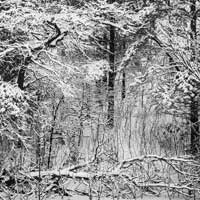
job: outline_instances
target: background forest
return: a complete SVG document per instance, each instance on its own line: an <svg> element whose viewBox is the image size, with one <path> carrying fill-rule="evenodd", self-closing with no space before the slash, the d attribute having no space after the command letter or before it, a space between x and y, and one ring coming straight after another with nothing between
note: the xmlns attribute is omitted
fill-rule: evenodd
<svg viewBox="0 0 200 200"><path fill-rule="evenodd" d="M199 114L200 64L199 58L200 54L199 32L200 28L200 0L194 0L8 0L0 0L0 199L43 199L72 198L79 194L78 200L86 196L90 199L101 199L105 197L115 199L132 199L156 197L160 199L198 199L200 190L200 155Z"/></svg>

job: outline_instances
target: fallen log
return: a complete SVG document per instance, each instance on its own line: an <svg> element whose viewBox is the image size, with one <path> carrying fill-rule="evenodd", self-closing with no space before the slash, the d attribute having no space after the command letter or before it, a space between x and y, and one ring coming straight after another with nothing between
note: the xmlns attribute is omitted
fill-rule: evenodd
<svg viewBox="0 0 200 200"><path fill-rule="evenodd" d="M188 158L167 158L159 156L153 155L149 155L122 161L115 166L113 168L111 171L102 172L98 172L94 170L88 170L94 166L93 162L86 163L62 169L49 170L28 172L26 173L22 171L20 172L20 176L17 176L17 179L26 179L36 183L38 182L47 188L43 191L46 193L52 191L59 194L66 195L70 195L69 191L72 192L81 194L90 195L91 190L93 194L97 195L100 189L96 185L101 185L102 192L109 195L113 195L113 190L121 192L118 193L126 193L131 191L134 197L135 190L139 193L150 193L158 196L161 191L171 191L187 195L189 191L193 191L200 192L200 188L199 183L200 180L197 168L200 169L200 166L198 162ZM169 174L163 174L163 177L158 175L159 171L157 168L163 165L158 165L155 170L150 172L146 166L155 166L150 164L155 162L164 162L169 168L174 173L178 174L185 179L184 183L178 182L173 180L169 182ZM61 179L63 183L69 180L76 180L77 184L77 187L71 188L70 184L63 187L63 184L59 183ZM192 168L196 169L191 173L185 169L185 171L180 167L184 164L185 166L186 164L188 169ZM85 190L79 190L79 186L84 183ZM47 179L47 185L43 180ZM133 171L137 169L142 171ZM155 175L151 177L150 174ZM12 185L16 182L10 183ZM153 178L156 176L157 179ZM173 175L171 178L173 179Z"/></svg>

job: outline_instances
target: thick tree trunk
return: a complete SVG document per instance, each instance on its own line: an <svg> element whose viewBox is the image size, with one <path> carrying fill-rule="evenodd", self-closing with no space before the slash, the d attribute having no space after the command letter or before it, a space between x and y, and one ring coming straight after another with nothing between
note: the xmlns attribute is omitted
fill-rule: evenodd
<svg viewBox="0 0 200 200"><path fill-rule="evenodd" d="M25 65L21 67L19 71L17 81L18 86L22 91L24 88L25 76L26 68L32 61L31 62L31 57L29 56L27 57L26 58L24 64Z"/></svg>
<svg viewBox="0 0 200 200"><path fill-rule="evenodd" d="M25 73L25 69L22 67L19 71L17 82L19 88L22 90L24 89L24 85Z"/></svg>
<svg viewBox="0 0 200 200"><path fill-rule="evenodd" d="M108 76L108 118L108 125L111 129L114 125L114 94L115 76L115 27L111 25L110 28L109 32L110 32L109 50L110 51L109 56L110 70ZM113 0L109 0L109 3L113 3L115 1Z"/></svg>
<svg viewBox="0 0 200 200"><path fill-rule="evenodd" d="M99 111L99 115L100 113L102 114L104 108L105 102L105 92L107 89L108 79L108 75L106 70L102 78L101 79L96 81L96 89L95 94L96 94L95 98L95 102L96 102L98 107L97 108ZM103 59L108 59L108 41L109 41L108 37L105 32L103 36L103 37L98 40L99 44L102 45L103 49L100 49L101 53L102 60ZM98 54L99 56L99 51Z"/></svg>
<svg viewBox="0 0 200 200"><path fill-rule="evenodd" d="M199 133L198 114L198 103L197 96L194 91L194 97L191 98L190 111L191 132L191 152L194 156L195 155L198 153L199 137ZM196 58L196 54L195 47L197 32L197 25L196 6L196 0L190 0L190 5L191 17L192 17L190 25L191 31L191 46L192 52L191 61L194 62ZM196 88L197 86L197 85L195 81L194 82Z"/></svg>
<svg viewBox="0 0 200 200"><path fill-rule="evenodd" d="M198 115L198 101L194 98L191 99L190 111L190 115L191 129L191 152L194 156L195 155L198 153L199 147L198 148L199 144L199 132Z"/></svg>

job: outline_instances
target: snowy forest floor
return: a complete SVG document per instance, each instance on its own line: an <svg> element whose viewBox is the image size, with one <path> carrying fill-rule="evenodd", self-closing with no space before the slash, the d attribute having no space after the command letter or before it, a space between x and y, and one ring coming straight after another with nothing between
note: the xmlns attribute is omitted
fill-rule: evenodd
<svg viewBox="0 0 200 200"><path fill-rule="evenodd" d="M145 155L147 156L136 157L128 160L124 160L117 164L110 171L100 171L95 168L95 162L86 163L77 165L60 170L50 170L38 171L26 173L21 171L21 173L17 175L5 174L1 177L2 181L2 193L0 193L0 200L37 200L57 200L61 199L66 200L93 200L111 200L134 199L154 200L200 199L196 196L200 194L199 183L199 162L189 157L172 157L170 158L153 155Z"/></svg>
<svg viewBox="0 0 200 200"><path fill-rule="evenodd" d="M87 196L76 195L69 197L64 197L56 195L51 195L53 196L46 197L42 197L41 200L89 200L91 199ZM144 196L136 198L136 199L141 200L172 200L180 200L184 198L173 197L169 197L165 195L159 197L144 195ZM10 199L21 200L38 200L38 197L32 197L34 196L26 197L25 197L21 195L17 195L14 197ZM118 200L123 200L121 199L114 198L116 199L111 198L103 197L99 199L102 200L113 200L117 199ZM4 200L4 199L6 200L10 198L6 197L4 196L6 195L2 195L1 199ZM98 198L97 197L93 197L92 200L98 200ZM129 199L132 200L134 199Z"/></svg>

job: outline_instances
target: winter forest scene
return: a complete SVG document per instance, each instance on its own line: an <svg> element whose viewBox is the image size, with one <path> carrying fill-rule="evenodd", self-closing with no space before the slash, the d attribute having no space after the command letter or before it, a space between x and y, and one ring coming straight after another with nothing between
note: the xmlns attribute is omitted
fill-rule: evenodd
<svg viewBox="0 0 200 200"><path fill-rule="evenodd" d="M200 195L200 9L200 0L0 0L0 200L143 200L200 200Z"/></svg>

